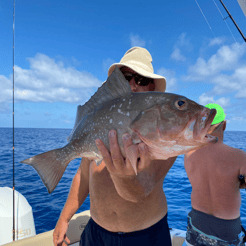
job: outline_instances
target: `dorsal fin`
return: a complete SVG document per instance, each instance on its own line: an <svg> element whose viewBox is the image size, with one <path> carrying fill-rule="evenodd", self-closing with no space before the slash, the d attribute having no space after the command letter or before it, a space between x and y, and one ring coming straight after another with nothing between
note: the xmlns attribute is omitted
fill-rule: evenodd
<svg viewBox="0 0 246 246"><path fill-rule="evenodd" d="M99 87L97 91L83 106L79 105L77 108L77 112L76 119L74 127L67 140L70 141L79 124L82 122L84 117L92 112L93 112L94 108L100 106L104 103L114 99L117 98L129 95L132 93L131 88L128 82L117 66L115 66L115 69L105 82L103 83L101 87Z"/></svg>

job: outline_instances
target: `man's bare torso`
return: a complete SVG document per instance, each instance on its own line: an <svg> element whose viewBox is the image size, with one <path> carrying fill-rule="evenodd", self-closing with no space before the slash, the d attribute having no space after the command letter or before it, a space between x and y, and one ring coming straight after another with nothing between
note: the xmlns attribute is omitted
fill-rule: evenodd
<svg viewBox="0 0 246 246"><path fill-rule="evenodd" d="M185 156L185 168L192 187L191 200L192 207L195 209L222 219L234 219L240 217L240 210L241 200L238 176L240 173L240 169L245 163L245 154L241 151L228 146L221 142L203 148Z"/></svg>
<svg viewBox="0 0 246 246"><path fill-rule="evenodd" d="M146 197L145 197L138 202L134 202L128 201L119 196L115 188L114 184L104 163L103 162L98 166L94 163L90 163L89 176L89 182L90 202L91 206L90 209L92 218L102 227L110 231L117 232L128 232L140 230L147 228L158 222L160 220L167 214L167 207L166 198L163 190L163 181L166 174L171 167L171 165L162 166L160 162L154 165L154 170L162 175L152 192ZM161 168L161 171L157 170Z"/></svg>

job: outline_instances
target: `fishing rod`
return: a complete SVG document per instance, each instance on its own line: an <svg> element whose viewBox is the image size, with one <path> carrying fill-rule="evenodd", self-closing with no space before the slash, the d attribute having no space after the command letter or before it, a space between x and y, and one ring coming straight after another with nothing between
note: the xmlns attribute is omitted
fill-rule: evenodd
<svg viewBox="0 0 246 246"><path fill-rule="evenodd" d="M15 154L14 149L14 54L15 38L15 30L14 26L15 22L15 0L14 0L13 9L13 241L15 241L15 190L14 173L14 152Z"/></svg>
<svg viewBox="0 0 246 246"><path fill-rule="evenodd" d="M235 21L226 7L222 1L223 0L220 0L221 3L225 9L231 19L236 27L243 38L246 43L246 39L242 32Z"/></svg>

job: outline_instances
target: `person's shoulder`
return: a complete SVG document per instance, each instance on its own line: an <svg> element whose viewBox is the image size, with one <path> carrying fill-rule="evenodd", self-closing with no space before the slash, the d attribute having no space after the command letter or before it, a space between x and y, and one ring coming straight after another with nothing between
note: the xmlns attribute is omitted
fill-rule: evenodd
<svg viewBox="0 0 246 246"><path fill-rule="evenodd" d="M246 160L246 152L241 149L236 148L229 146L225 144L223 144L225 149L229 152L227 153L231 155L235 155L239 158L242 158Z"/></svg>
<svg viewBox="0 0 246 246"><path fill-rule="evenodd" d="M238 153L238 155L242 156L246 161L246 152L240 149L236 149Z"/></svg>

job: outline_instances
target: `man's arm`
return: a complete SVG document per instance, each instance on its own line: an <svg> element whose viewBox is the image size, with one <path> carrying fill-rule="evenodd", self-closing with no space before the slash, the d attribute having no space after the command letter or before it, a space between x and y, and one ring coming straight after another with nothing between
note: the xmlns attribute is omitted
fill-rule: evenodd
<svg viewBox="0 0 246 246"><path fill-rule="evenodd" d="M90 162L87 158L83 158L79 167L73 179L73 180L67 200L61 213L53 234L53 241L54 245L61 245L63 239L65 239L68 243L69 241L70 240L66 237L66 233L68 226L68 224L72 217L80 207L86 198L89 193L89 166Z"/></svg>
<svg viewBox="0 0 246 246"><path fill-rule="evenodd" d="M106 148L101 140L96 140L97 146L103 157L106 166L111 176L112 180L119 195L126 200L137 202L149 195L159 181L165 176L167 172L173 164L176 159L176 157L165 160L153 160L151 157L147 147L144 143L140 143L137 150L139 154L140 160L138 161L137 168L138 173L137 177L132 167L128 158L124 159L121 154L119 146L117 141L116 132L112 130L109 132L110 154ZM123 137L123 142L125 150L129 148L133 144L128 134L125 139ZM115 134L111 135L112 131Z"/></svg>
<svg viewBox="0 0 246 246"><path fill-rule="evenodd" d="M70 221L72 217L80 207L86 198L89 193L89 166L90 162L87 158L83 158L81 162L80 166L77 171L77 172L74 177L70 190L67 200L61 213L60 218L62 218L68 221Z"/></svg>

